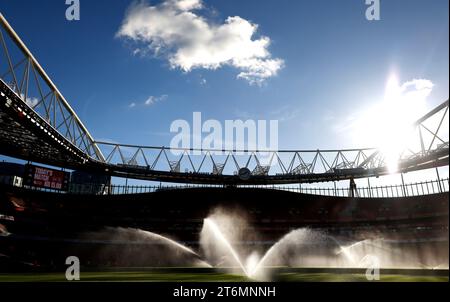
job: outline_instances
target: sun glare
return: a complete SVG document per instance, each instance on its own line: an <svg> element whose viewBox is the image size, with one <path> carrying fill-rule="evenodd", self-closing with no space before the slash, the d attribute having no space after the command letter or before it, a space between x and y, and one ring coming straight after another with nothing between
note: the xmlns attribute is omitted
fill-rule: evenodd
<svg viewBox="0 0 450 302"><path fill-rule="evenodd" d="M390 173L395 173L398 169L398 164L401 154L408 148L415 148L414 143L414 122L418 120L426 111L426 100L431 91L433 84L427 80L414 80L401 84L395 75L391 75L387 82L383 100L375 105L359 114L353 126L355 143L374 147L378 148L384 157Z"/></svg>

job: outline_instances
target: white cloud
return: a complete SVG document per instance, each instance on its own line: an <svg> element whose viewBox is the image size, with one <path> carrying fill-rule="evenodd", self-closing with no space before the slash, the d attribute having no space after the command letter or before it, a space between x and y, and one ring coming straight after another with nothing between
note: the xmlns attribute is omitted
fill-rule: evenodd
<svg viewBox="0 0 450 302"><path fill-rule="evenodd" d="M29 107L34 108L39 102L39 100L38 99L33 97L34 98L27 98L27 101L26 102Z"/></svg>
<svg viewBox="0 0 450 302"><path fill-rule="evenodd" d="M158 97L155 96L151 96L146 100L144 104L147 106L151 106L159 102L164 101L168 98L168 95L162 95Z"/></svg>
<svg viewBox="0 0 450 302"><path fill-rule="evenodd" d="M201 9L203 6L202 1L200 0L169 0L166 2L168 6L176 7L178 9L184 11L188 11L197 9Z"/></svg>
<svg viewBox="0 0 450 302"><path fill-rule="evenodd" d="M196 11L203 8L203 0L167 0L161 4L153 6L144 1L133 4L128 11L122 25L117 33L118 37L130 39L139 44L141 48L140 53L146 53L149 49L155 55L162 55L167 58L172 68L178 68L186 72L199 68L215 70L224 66L231 66L237 68L240 72L237 77L247 80L250 84L261 84L267 79L275 76L284 65L284 60L277 58L273 58L268 49L271 42L270 38L263 36L254 39L258 26L238 16L228 17L223 24L217 24L199 15Z"/></svg>
<svg viewBox="0 0 450 302"><path fill-rule="evenodd" d="M434 85L430 80L422 79L415 79L405 83L400 87L400 91L403 95L406 100L417 99L422 100L426 100L426 99L431 93L434 87Z"/></svg>
<svg viewBox="0 0 450 302"><path fill-rule="evenodd" d="M39 102L39 99L34 97L27 97L25 103L30 107L34 109L34 107L36 107ZM20 96L22 100L25 99L25 95L21 93Z"/></svg>
<svg viewBox="0 0 450 302"><path fill-rule="evenodd" d="M133 102L128 105L128 107L132 109L137 107L138 105L141 106L151 106L156 104L157 103L167 100L169 96L165 94L164 95L158 96L149 96L144 102L140 103Z"/></svg>

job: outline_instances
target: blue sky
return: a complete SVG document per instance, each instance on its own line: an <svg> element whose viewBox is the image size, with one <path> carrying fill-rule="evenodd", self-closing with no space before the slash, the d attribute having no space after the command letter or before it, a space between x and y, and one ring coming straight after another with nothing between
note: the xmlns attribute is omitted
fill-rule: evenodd
<svg viewBox="0 0 450 302"><path fill-rule="evenodd" d="M236 77L243 70L235 64L223 64L215 70L208 66L183 70L181 63L174 66L167 57L179 47L177 43L155 56L154 49L143 54L132 54L137 49L143 49L148 43L142 41L134 42L118 34L135 2L124 0L81 0L81 21L68 22L65 18L65 0L1 0L0 9L68 100L92 134L96 139L143 145L168 146L173 136L169 131L172 121L179 119L191 120L193 111L201 111L204 119L229 120L250 118L254 119L279 120L279 146L283 149L313 149L371 147L354 140L344 125L353 117L383 99L386 83L392 74L396 75L400 84L417 79L425 79L433 83L433 89L427 99L427 108L431 108L448 99L449 32L448 0L381 0L381 21L370 22L365 19L365 0L320 1L264 0L203 0L201 8L190 11L211 26L221 27L230 16L259 25L251 40L270 38L270 45L264 48L268 53L267 59L279 59L283 62L273 75L266 78L258 85ZM162 1L144 1L143 7L162 7ZM145 105L145 101L157 99L151 105Z"/></svg>
<svg viewBox="0 0 450 302"><path fill-rule="evenodd" d="M391 72L396 72L401 82L424 78L433 82L435 86L429 98L430 107L448 99L448 0L399 0L381 1L381 21L369 22L365 19L365 3L361 0L330 1L250 0L204 1L205 8L195 13L220 25L229 16L238 16L259 26L254 39L263 36L270 37L271 43L268 49L273 57L284 60L284 68L260 85L251 85L246 81L235 77L240 72L230 65L212 71L201 67L186 73L178 68L173 69L164 57L133 55L134 45L125 39L116 37L132 1L118 0L81 1L81 21L69 22L65 19L66 6L63 0L2 0L0 7L2 12L32 51L74 108L95 138L143 145L168 145L172 137L169 132L170 123L177 119L191 120L193 111L201 111L204 117L220 120L246 118L280 120L280 148L339 148L356 147L346 133L336 133L333 125L358 110L382 98L386 82ZM167 99L149 106L142 105L150 96L158 97L167 94ZM151 5L158 5L161 1L150 1ZM128 108L133 103L137 104L136 108Z"/></svg>

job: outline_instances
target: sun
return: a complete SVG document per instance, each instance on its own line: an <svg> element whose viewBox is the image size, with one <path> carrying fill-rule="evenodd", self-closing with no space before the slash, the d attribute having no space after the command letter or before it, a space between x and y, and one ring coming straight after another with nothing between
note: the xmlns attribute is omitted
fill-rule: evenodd
<svg viewBox="0 0 450 302"><path fill-rule="evenodd" d="M397 76L394 74L389 77L387 82L383 99L379 102L373 105L359 114L353 126L353 138L356 143L377 148L383 156L390 173L397 173L399 160L404 151L410 148L415 148L415 129L414 124L427 109L426 100L430 93L433 85L429 80L414 80L401 84L400 83Z"/></svg>

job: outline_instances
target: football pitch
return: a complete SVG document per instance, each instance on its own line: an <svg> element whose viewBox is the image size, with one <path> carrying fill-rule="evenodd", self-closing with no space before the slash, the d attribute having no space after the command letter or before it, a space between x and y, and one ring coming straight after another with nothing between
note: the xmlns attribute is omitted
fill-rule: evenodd
<svg viewBox="0 0 450 302"><path fill-rule="evenodd" d="M151 269L153 270L131 271L133 270L119 271L88 271L80 273L80 282L258 282L258 280L254 280L241 275L233 274L211 270L187 269ZM291 270L273 273L271 281L282 282L366 282L368 281L364 273L358 273L343 271L342 273L333 271L329 272L322 270L317 271L305 270ZM428 271L415 271L414 274L388 272L384 275L381 271L379 282L449 282L448 271L440 271L435 273ZM24 273L4 274L0 273L0 282L67 282L64 272L54 272L52 273Z"/></svg>

